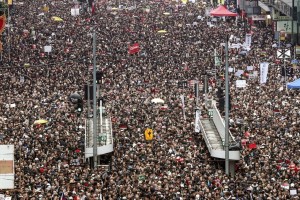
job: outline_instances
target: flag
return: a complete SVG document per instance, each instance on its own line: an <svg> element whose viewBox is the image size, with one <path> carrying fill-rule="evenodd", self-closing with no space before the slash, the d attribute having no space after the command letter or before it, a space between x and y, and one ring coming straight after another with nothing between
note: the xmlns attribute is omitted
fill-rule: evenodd
<svg viewBox="0 0 300 200"><path fill-rule="evenodd" d="M127 129L127 125L125 124L120 124L119 127L121 129Z"/></svg>
<svg viewBox="0 0 300 200"><path fill-rule="evenodd" d="M257 147L258 146L254 143L252 143L248 145L248 148L251 149L256 149Z"/></svg>
<svg viewBox="0 0 300 200"><path fill-rule="evenodd" d="M149 128L148 127L145 131L144 136L145 134L145 138L147 141L152 140L153 140L153 130Z"/></svg>
<svg viewBox="0 0 300 200"><path fill-rule="evenodd" d="M92 15L96 14L95 13L95 3L93 1L91 11Z"/></svg>
<svg viewBox="0 0 300 200"><path fill-rule="evenodd" d="M1 16L0 17L0 36L1 34L4 30L6 22L6 18L5 14Z"/></svg>
<svg viewBox="0 0 300 200"><path fill-rule="evenodd" d="M129 46L128 53L130 54L134 54L139 52L140 50L140 48L139 43L136 43L131 46Z"/></svg>
<svg viewBox="0 0 300 200"><path fill-rule="evenodd" d="M75 152L76 153L80 153L82 151L80 149L76 149Z"/></svg>

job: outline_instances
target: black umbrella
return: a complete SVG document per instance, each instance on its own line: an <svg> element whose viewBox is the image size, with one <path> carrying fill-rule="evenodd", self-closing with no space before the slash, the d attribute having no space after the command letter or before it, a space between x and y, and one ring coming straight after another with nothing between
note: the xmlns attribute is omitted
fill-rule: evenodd
<svg viewBox="0 0 300 200"><path fill-rule="evenodd" d="M76 93L72 93L69 97L69 100L74 104L79 103L77 102L83 98L79 95L79 94L75 92Z"/></svg>

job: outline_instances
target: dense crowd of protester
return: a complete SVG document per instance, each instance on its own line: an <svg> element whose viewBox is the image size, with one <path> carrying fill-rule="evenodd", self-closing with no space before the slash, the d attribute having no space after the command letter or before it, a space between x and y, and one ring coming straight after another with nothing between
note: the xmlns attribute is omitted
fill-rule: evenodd
<svg viewBox="0 0 300 200"><path fill-rule="evenodd" d="M1 117L0 129L1 137L0 144L15 144L15 190L2 191L7 195L11 195L20 199L137 199L298 199L300 190L299 179L300 162L299 139L299 91L285 89L285 84L298 76L298 69L293 70L293 75L282 79L281 64L276 55L275 41L271 27L264 25L251 28L252 34L251 50L245 54L241 54L241 49L229 49L229 64L235 71L230 73L230 91L231 95L230 128L232 133L242 144L241 159L236 165L236 172L234 176L226 176L223 166L224 161L212 158L200 133L194 133L195 96L193 86L178 87L178 81L200 80L204 86L204 75L208 71L216 70L216 74L208 74L209 84L209 97L218 100L217 90L224 84L224 49L221 44L225 42L226 35L232 36L231 41L245 41L245 33L250 32L250 25L244 26L243 21L232 19L212 21L210 26L211 18L205 14L205 7L200 3L189 3L185 5L172 2L134 2L126 9L117 9L105 2L99 2L92 8L82 9L80 15L72 16L71 11L78 3L71 1L25 1L15 3L12 9L11 29L3 34L4 50L1 63L0 101ZM97 37L97 65L104 75L100 88L106 103L107 113L113 118L114 150L108 172L98 168L92 169L84 157L84 130L78 127L84 126L86 107L82 114L78 115L67 97L76 91L83 96L83 86L91 77L92 57L92 34L95 29ZM264 84L259 83L259 63L269 62L268 81ZM154 132L154 140L145 142L144 133L145 128L152 128ZM140 52L128 54L128 47L139 43ZM221 67L215 67L214 57L215 48L220 55ZM204 98L200 94L200 101L202 117L208 117L204 105ZM242 79L247 81L246 88L236 88L235 81ZM36 126L32 124L39 119L49 120L46 125ZM151 103L152 98L160 98L165 101L165 105ZM181 95L185 96L185 118L183 117ZM44 52L44 46L52 46L51 53ZM239 78L235 73L238 69L245 71ZM52 21L53 16L60 17L63 21ZM249 148L249 144L255 144L255 148ZM157 33L163 29L167 33ZM257 71L257 77L253 71Z"/></svg>

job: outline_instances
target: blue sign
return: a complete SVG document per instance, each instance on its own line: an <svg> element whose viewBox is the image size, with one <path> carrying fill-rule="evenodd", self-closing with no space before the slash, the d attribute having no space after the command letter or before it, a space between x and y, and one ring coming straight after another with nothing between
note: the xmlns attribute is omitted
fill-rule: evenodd
<svg viewBox="0 0 300 200"><path fill-rule="evenodd" d="M298 60L297 59L293 59L291 62L291 64L298 64Z"/></svg>

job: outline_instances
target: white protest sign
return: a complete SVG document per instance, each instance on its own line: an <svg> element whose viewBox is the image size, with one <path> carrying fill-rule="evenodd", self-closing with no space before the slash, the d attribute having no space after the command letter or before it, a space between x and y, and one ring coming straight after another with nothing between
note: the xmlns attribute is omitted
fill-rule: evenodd
<svg viewBox="0 0 300 200"><path fill-rule="evenodd" d="M254 79L256 77L258 77L253 74L249 74L249 79Z"/></svg>
<svg viewBox="0 0 300 200"><path fill-rule="evenodd" d="M253 70L253 66L247 66L247 70L250 71L252 71Z"/></svg>
<svg viewBox="0 0 300 200"><path fill-rule="evenodd" d="M239 43L235 44L232 44L228 47L231 48L237 48L237 49L241 47L242 45Z"/></svg>
<svg viewBox="0 0 300 200"><path fill-rule="evenodd" d="M297 190L295 189L291 189L290 191L290 195L293 196L293 195L297 195Z"/></svg>
<svg viewBox="0 0 300 200"><path fill-rule="evenodd" d="M229 67L228 70L228 72L233 72L234 70L234 68Z"/></svg>
<svg viewBox="0 0 300 200"><path fill-rule="evenodd" d="M20 82L23 83L24 83L25 79L24 76L20 76Z"/></svg>
<svg viewBox="0 0 300 200"><path fill-rule="evenodd" d="M79 8L71 8L71 15L74 16L78 16L79 14Z"/></svg>
<svg viewBox="0 0 300 200"><path fill-rule="evenodd" d="M244 70L238 70L235 74L235 76L240 77L244 72Z"/></svg>
<svg viewBox="0 0 300 200"><path fill-rule="evenodd" d="M50 53L52 50L52 46L44 46L44 52Z"/></svg>
<svg viewBox="0 0 300 200"><path fill-rule="evenodd" d="M239 88L245 88L246 86L246 80L236 80L236 87Z"/></svg>

